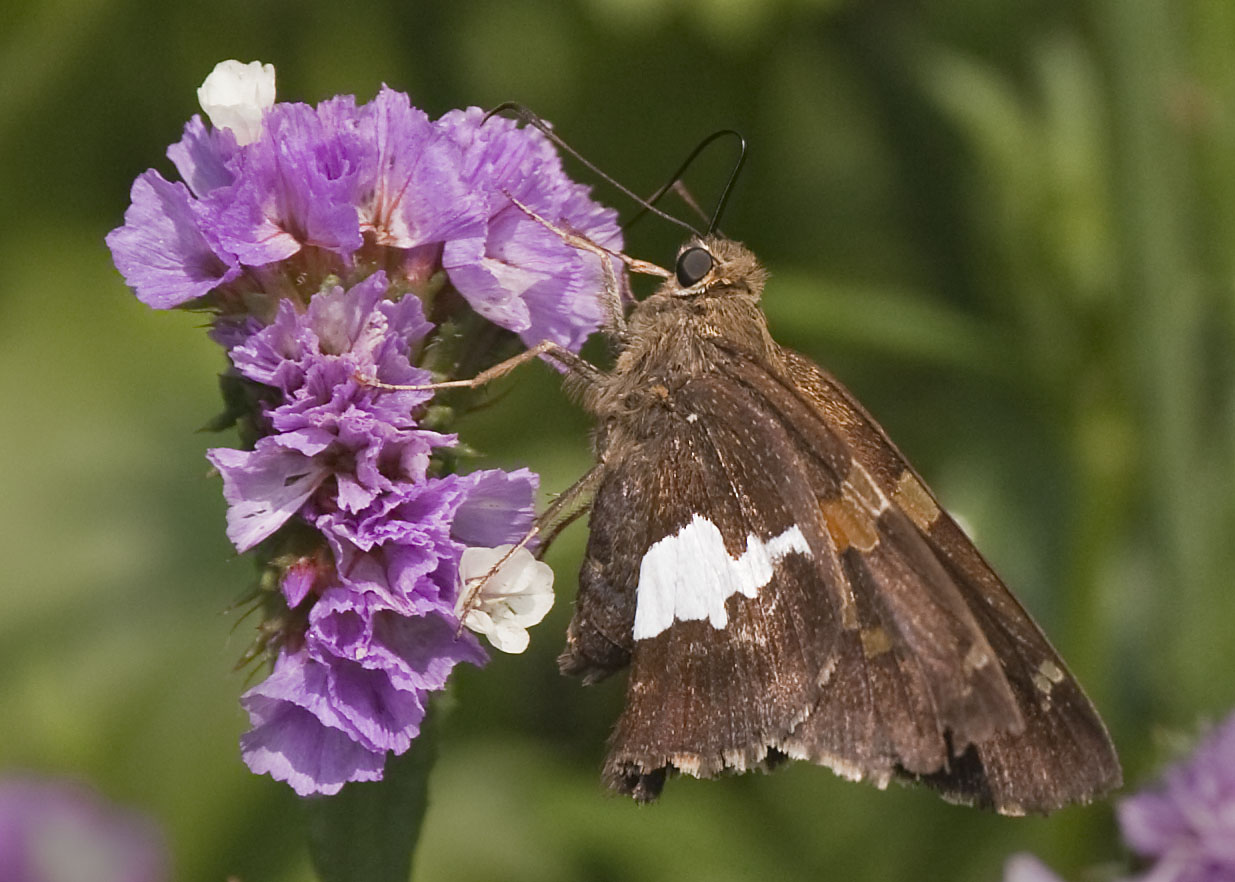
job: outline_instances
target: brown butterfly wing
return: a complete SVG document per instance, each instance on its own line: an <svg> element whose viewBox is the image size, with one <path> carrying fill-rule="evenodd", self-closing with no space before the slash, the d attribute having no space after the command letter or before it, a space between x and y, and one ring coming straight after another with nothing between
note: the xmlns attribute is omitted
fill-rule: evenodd
<svg viewBox="0 0 1235 882"><path fill-rule="evenodd" d="M1112 742L1094 707L1039 628L954 521L941 507L883 430L840 383L802 356L784 350L785 376L776 378L760 366L737 355L732 362L734 378L780 402L786 389L816 414L816 420L843 438L854 457L903 516L898 523L920 536L981 630L1014 697L1020 725L996 725L988 735L960 740L950 727L947 738L957 754L934 771L899 763L896 775L924 782L952 801L989 807L1008 814L1050 811L1074 802L1086 802L1121 785L1121 770ZM855 648L848 647L849 658L837 661L838 679L826 690L818 708L795 734L797 753L862 757L869 752L867 734L854 724L880 712L880 702L863 697ZM869 571L855 575L855 591L878 597L897 582ZM879 544L904 543L905 536L882 533Z"/></svg>
<svg viewBox="0 0 1235 882"><path fill-rule="evenodd" d="M609 460L594 509L591 536L563 669L596 679L631 661L626 708L614 734L605 776L613 787L643 799L653 799L672 770L704 776L763 765L787 755L823 763L848 776L884 783L893 776L919 778L955 800L993 806L1001 811L1046 810L1093 793L1053 781L1069 761L1048 766L1048 783L1037 786L1018 771L1058 747L1070 757L1086 757L1082 737L1105 731L1077 689L1090 718L1065 717L1080 730L1073 743L1028 747L1022 739L1037 718L1026 699L1024 665L1003 662L1010 627L1034 637L1032 655L1046 644L1034 625L1000 585L1011 606L992 611L975 603L972 581L931 531L938 507L921 485L904 483L904 461L874 424L831 379L797 356L785 356L802 379L779 379L750 359L734 354L719 375L693 378L674 391L665 413L656 419L655 443L621 446L622 457ZM797 524L812 553L786 556L754 597L730 596L723 628L701 621L677 621L652 637L633 638L640 565L648 549L701 514L723 534L729 557L738 558L746 536L768 539ZM1069 699L1075 684L1064 673L1052 686ZM1014 616L1013 626L1001 626L1001 616Z"/></svg>

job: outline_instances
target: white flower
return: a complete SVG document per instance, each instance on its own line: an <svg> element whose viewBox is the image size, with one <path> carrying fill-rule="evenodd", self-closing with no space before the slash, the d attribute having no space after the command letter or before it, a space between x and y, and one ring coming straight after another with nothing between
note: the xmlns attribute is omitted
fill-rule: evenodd
<svg viewBox="0 0 1235 882"><path fill-rule="evenodd" d="M275 98L275 71L273 65L254 61L247 65L233 59L219 62L197 91L199 101L214 127L231 129L238 144L242 146L256 141L260 135L263 111L273 105Z"/></svg>
<svg viewBox="0 0 1235 882"><path fill-rule="evenodd" d="M461 582L456 612L463 617L463 624L471 630L486 636L494 648L507 653L522 653L530 642L527 628L540 622L553 605L553 573L548 565L538 560L525 548L517 549L488 580L483 583L464 615L463 606L476 586L514 546L508 544L492 548L473 547L465 549L461 557L459 570Z"/></svg>

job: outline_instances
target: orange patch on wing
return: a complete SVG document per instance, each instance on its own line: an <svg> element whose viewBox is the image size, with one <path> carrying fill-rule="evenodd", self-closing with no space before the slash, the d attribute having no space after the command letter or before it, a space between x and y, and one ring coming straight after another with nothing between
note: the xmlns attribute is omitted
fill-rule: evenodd
<svg viewBox="0 0 1235 882"><path fill-rule="evenodd" d="M839 553L850 547L866 552L870 551L878 544L877 518L886 505L879 490L867 472L855 464L841 486L841 498L823 500L820 504L824 524L831 535Z"/></svg>
<svg viewBox="0 0 1235 882"><path fill-rule="evenodd" d="M864 629L860 631L859 636L865 658L872 658L888 651L892 648L891 638L883 627L878 626L873 628Z"/></svg>
<svg viewBox="0 0 1235 882"><path fill-rule="evenodd" d="M940 509L924 486L910 471L906 470L902 473L892 494L892 499L920 530L926 531L939 517Z"/></svg>
<svg viewBox="0 0 1235 882"><path fill-rule="evenodd" d="M839 554L851 546L865 552L873 549L879 541L874 519L846 496L839 499L824 500L820 506L824 524L834 542Z"/></svg>

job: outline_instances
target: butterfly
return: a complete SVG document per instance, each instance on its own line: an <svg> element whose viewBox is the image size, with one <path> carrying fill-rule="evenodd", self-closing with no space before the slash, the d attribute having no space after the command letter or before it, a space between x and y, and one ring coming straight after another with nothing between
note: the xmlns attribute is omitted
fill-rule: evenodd
<svg viewBox="0 0 1235 882"><path fill-rule="evenodd" d="M671 773L708 777L802 759L881 786L894 779L922 782L951 801L993 808L1002 813L1044 812L1093 798L1121 784L1120 762L1100 717L1045 636L869 413L833 376L773 340L759 303L767 274L746 246L709 235L686 243L661 289L632 308L613 370L573 374L583 405L597 420L595 493L579 590L560 668L593 683L629 666L625 707L612 736L603 775L610 787L645 802L656 798Z"/></svg>

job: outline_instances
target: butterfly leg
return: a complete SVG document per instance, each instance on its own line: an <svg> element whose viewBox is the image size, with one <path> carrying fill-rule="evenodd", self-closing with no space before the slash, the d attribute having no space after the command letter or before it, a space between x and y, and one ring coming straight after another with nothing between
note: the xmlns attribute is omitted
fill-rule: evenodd
<svg viewBox="0 0 1235 882"><path fill-rule="evenodd" d="M375 378L361 375L357 376L358 381L367 386L390 391L433 391L457 388L478 388L503 376L527 362L544 355L557 362L569 372L579 378L585 386L600 375L600 371L593 365L575 353L552 341L546 340L481 372L472 378L413 385L400 385L383 383Z"/></svg>
<svg viewBox="0 0 1235 882"><path fill-rule="evenodd" d="M588 504L582 505L561 518L546 531L544 531L544 536L537 549L536 554L537 559L543 559L544 554L560 533L589 511L591 507L589 499Z"/></svg>

